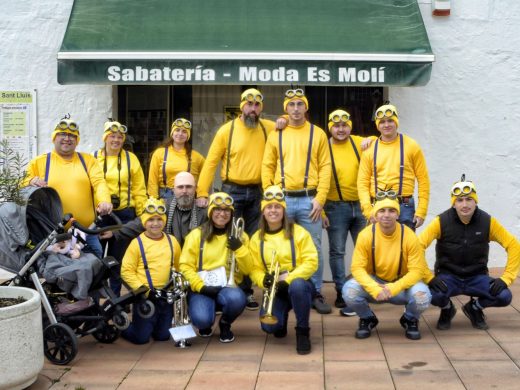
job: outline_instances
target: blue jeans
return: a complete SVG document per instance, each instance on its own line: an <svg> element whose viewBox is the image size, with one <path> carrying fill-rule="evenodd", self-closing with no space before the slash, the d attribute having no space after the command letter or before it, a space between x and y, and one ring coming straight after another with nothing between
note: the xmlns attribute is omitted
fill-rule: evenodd
<svg viewBox="0 0 520 390"><path fill-rule="evenodd" d="M361 319L365 319L374 315L368 304L369 303L390 303L396 305L405 305L405 317L410 320L413 319L419 319L420 315L428 308L431 300L431 294L427 285L420 281L408 289L401 292L397 295L384 302L379 302L372 298L354 278L346 282L342 290L342 294L347 306L355 311ZM378 283L386 283L386 282L374 276L371 277Z"/></svg>
<svg viewBox="0 0 520 390"><path fill-rule="evenodd" d="M148 342L151 336L158 341L167 341L170 337L169 328L170 330L173 317L173 306L162 299L154 301L155 309L154 315L150 318L145 319L140 316L138 311L134 305L132 317L132 322L129 327L129 328L121 332L121 336L127 340L135 344L144 344Z"/></svg>
<svg viewBox="0 0 520 390"><path fill-rule="evenodd" d="M415 214L415 202L413 197L411 197L408 203L400 203L400 213L398 221L399 222L404 224L411 228L414 232L415 230L415 224L413 221Z"/></svg>
<svg viewBox="0 0 520 390"><path fill-rule="evenodd" d="M89 252L95 254L98 258L102 258L103 256L103 251L101 243L98 236L96 235L91 235L87 234L86 237L86 252Z"/></svg>
<svg viewBox="0 0 520 390"><path fill-rule="evenodd" d="M286 196L286 206L287 204L286 214L288 219L300 225L309 232L316 247L318 255L318 270L312 275L311 280L314 286L314 295L321 292L323 273L323 257L321 252L322 222L321 215L314 223L309 216L312 209L312 202L313 198L309 196L299 197Z"/></svg>
<svg viewBox="0 0 520 390"><path fill-rule="evenodd" d="M359 201L327 201L324 208L327 217L330 225L327 229L329 244L329 262L332 275L337 291L341 291L346 280L345 273L345 264L344 260L346 243L349 231L355 245L359 233L366 225L367 222L362 213Z"/></svg>
<svg viewBox="0 0 520 390"><path fill-rule="evenodd" d="M244 292L239 288L233 288L225 287L220 290L216 300L212 298L199 293L190 292L188 298L188 309L189 315L194 326L199 329L207 329L213 326L216 316L215 312L217 308L222 309L222 315L221 319L230 324L242 313L246 305L246 297Z"/></svg>
<svg viewBox="0 0 520 390"><path fill-rule="evenodd" d="M480 298L477 300L482 308L491 307L503 307L509 305L512 300L512 295L511 290L506 288L498 296L493 296L489 293L490 283L493 279L487 275L477 275L472 277L462 278L446 273L441 273L436 276L443 280L449 289L445 292L440 292L432 291L432 304L441 307L445 307L448 303L451 296L464 295Z"/></svg>
<svg viewBox="0 0 520 390"><path fill-rule="evenodd" d="M297 327L308 328L309 326L309 320L312 301L312 297L314 288L311 282L298 277L292 281L289 286L289 297L282 297L276 296L273 305L272 313L279 321L273 325L269 325L261 323L261 329L267 333L273 333L287 326L288 314L291 309L293 309L295 314ZM265 312L263 309L259 312L261 317Z"/></svg>

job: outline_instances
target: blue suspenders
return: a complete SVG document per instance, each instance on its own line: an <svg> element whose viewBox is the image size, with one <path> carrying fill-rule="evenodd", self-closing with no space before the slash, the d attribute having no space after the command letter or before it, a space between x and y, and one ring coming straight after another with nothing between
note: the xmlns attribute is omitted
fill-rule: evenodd
<svg viewBox="0 0 520 390"><path fill-rule="evenodd" d="M342 201L344 200L342 196L341 190L338 177L335 163L331 144L331 140L329 138L328 143L328 144L330 152L331 161L333 177L334 177L335 184L338 194L340 200ZM350 142L352 146L356 156L359 164L360 159L360 156L355 145L355 143L351 137L349 137Z"/></svg>
<svg viewBox="0 0 520 390"><path fill-rule="evenodd" d="M307 185L310 165L313 137L314 130L314 126L315 125L311 124L310 133L309 144L307 154L306 166L305 171L304 181L303 185L305 190L307 190ZM282 147L282 135L283 131L279 131L279 154L280 164L281 180L282 190L286 191L285 190L285 186L284 163Z"/></svg>
<svg viewBox="0 0 520 390"><path fill-rule="evenodd" d="M148 265L144 248L144 246L140 237L138 235L137 239L145 271L148 283L150 290L155 291L151 277ZM174 254L173 245L170 236L167 234L165 234L168 240L168 241L170 248L171 257L170 268L170 278L171 276L171 270L173 266L174 258Z"/></svg>
<svg viewBox="0 0 520 390"><path fill-rule="evenodd" d="M399 184L398 197L402 196L403 179L404 173L404 146L403 135L399 133L400 151L400 156L399 179ZM377 157L378 143L379 139L377 139L375 143L374 150L374 161L373 165L374 179L374 195L378 193L377 176Z"/></svg>

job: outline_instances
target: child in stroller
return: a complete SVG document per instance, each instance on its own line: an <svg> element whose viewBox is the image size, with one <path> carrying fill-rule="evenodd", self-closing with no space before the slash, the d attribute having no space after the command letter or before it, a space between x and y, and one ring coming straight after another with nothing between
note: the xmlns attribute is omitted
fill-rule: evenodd
<svg viewBox="0 0 520 390"><path fill-rule="evenodd" d="M56 191L49 187L28 187L22 190L26 204L20 205L10 202L0 203L0 267L17 275L8 284L35 288L40 293L43 307L43 325L44 353L51 362L57 364L66 364L73 360L77 353L77 338L91 334L100 342L111 343L119 337L119 331L128 327L130 322L125 307L131 303L144 301L143 291L134 291L120 297L114 297L107 280L110 269L117 265L117 261L112 258L99 259L92 254L82 253L79 259L74 260L65 255L45 251L50 245L70 239L71 235L65 232L64 226L71 220L70 214L62 218L61 201ZM87 304L73 310L59 311L59 305L66 298L72 298L73 303L83 299L88 299ZM81 230L88 234L98 234L102 231L113 227L96 230L90 230L73 221L73 230ZM46 280L42 284L38 270L43 275L48 272L55 276L55 285ZM57 256L55 265L49 265L49 257ZM70 263L60 267L59 262L65 260ZM65 291L58 291L57 287L62 287Z"/></svg>

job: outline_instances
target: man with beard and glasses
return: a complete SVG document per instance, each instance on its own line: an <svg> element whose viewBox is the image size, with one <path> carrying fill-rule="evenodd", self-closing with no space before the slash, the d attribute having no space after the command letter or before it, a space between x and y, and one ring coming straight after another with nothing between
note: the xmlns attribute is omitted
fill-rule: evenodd
<svg viewBox="0 0 520 390"><path fill-rule="evenodd" d="M175 178L173 191L174 195L167 205L166 217L167 218L164 230L165 232L174 236L182 247L186 236L190 231L199 226L207 219L205 209L195 205L195 180L193 175L188 172L179 172ZM100 238L107 239L113 236L117 240L131 240L146 230L145 229L139 217L122 226L120 230L113 232L104 232Z"/></svg>
<svg viewBox="0 0 520 390"><path fill-rule="evenodd" d="M240 116L222 125L214 137L198 182L197 195L197 204L202 207L207 206L209 191L217 166L221 162L222 191L230 195L234 200L234 214L236 218L243 217L245 222L245 232L250 236L257 230L260 217L260 203L262 198L261 179L261 170L263 153L268 135L275 129L275 122L259 118L263 108L263 95L256 88L251 88L244 91L241 95L240 108L242 112ZM250 280L247 276L241 286L247 297L247 309L256 311L259 307L258 303L254 301L253 293Z"/></svg>

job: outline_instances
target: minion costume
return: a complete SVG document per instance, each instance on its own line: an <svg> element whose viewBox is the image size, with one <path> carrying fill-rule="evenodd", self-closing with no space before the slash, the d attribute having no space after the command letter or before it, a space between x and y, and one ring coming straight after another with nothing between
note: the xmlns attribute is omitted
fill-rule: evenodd
<svg viewBox="0 0 520 390"><path fill-rule="evenodd" d="M225 279L229 277L229 252L234 252L236 258L235 283L239 285L243 275L249 274L250 266L250 258L248 246L249 240L247 234L243 233L241 239L230 239L230 229L233 219L233 199L225 192L216 192L209 197L208 214L209 221L192 231L186 236L180 260L180 270L190 284L191 291L188 297L190 317L194 326L199 329L199 336L208 338L212 333L212 327L216 316L215 312L217 308L222 309L222 316L219 322L220 334L220 341L225 343L234 341L234 336L230 329L232 323L243 311L246 305L246 295L239 287L227 287L226 280L216 279L216 283L210 283L211 278L203 279L201 272L208 271L216 271L224 268ZM231 210L231 219L225 228L219 229L213 225L212 216L216 208ZM208 228L207 224L212 224L213 236L204 240L203 233L204 229Z"/></svg>
<svg viewBox="0 0 520 390"><path fill-rule="evenodd" d="M397 190L401 207L400 221L411 228L416 229L413 220L415 216L425 219L428 207L430 190L430 184L427 167L423 152L415 140L398 132L397 137L391 141L376 140L369 149L364 152L361 159L357 184L361 206L365 217L369 220L372 210L372 203L378 190ZM399 128L399 122L397 110L393 105L388 104L380 107L376 110L376 125L377 127L383 118L388 118L394 121ZM413 197L416 179L418 184L418 205L416 209Z"/></svg>
<svg viewBox="0 0 520 390"><path fill-rule="evenodd" d="M390 303L396 305L405 305L405 312L399 321L406 331L406 337L415 340L421 337L418 328L418 321L422 312L428 308L431 297L429 289L421 280L427 268L424 253L414 232L404 224L396 223L394 232L390 235L383 234L378 222L367 227L360 232L354 249L351 267L352 278L345 283L342 291L344 299L348 307L354 310L360 318L360 325L355 338L366 338L370 336L370 332L379 322L367 303ZM400 213L400 204L395 199L385 198L376 202L373 209L373 215L376 216L378 211L385 208L395 209ZM380 302L375 300L383 290L380 284L384 284L391 293L391 298Z"/></svg>
<svg viewBox="0 0 520 390"><path fill-rule="evenodd" d="M252 261L252 270L250 275L255 284L265 289L270 288L273 281L269 282L266 278L270 270L274 268L272 262L278 262L280 266L280 272L286 285L279 285L276 296L274 301L272 313L279 320L275 325L261 324L262 329L267 333L272 333L277 337L285 337L287 333L287 324L289 311L293 308L296 319L296 328L297 337L309 337L309 320L313 290L313 286L309 279L317 269L318 265L316 248L309 233L303 227L294 224L292 230L290 239L286 237L286 233L283 229L276 231L266 231L262 240L260 230L254 234L249 245ZM263 211L270 204L280 204L284 209L285 214L286 205L284 195L279 186L270 186L265 190L261 206ZM310 343L309 341L309 349L306 351L300 347L298 353L310 353ZM260 316L265 315L265 310L261 309Z"/></svg>
<svg viewBox="0 0 520 390"><path fill-rule="evenodd" d="M179 131L187 131L187 138L184 144L187 144L191 136L192 130L192 123L184 118L179 118L172 122L170 134L171 142L166 146L162 146L154 151L150 162L147 191L149 196L164 199L167 204L173 195L172 189L174 185L175 176L180 172L184 171L189 172L194 176L197 181L205 162L204 157L198 152L192 149L190 154L185 147L181 150L176 150L173 145L173 140L174 132Z"/></svg>
<svg viewBox="0 0 520 390"><path fill-rule="evenodd" d="M451 201L452 207L458 199L473 199L476 205L468 223L464 223L459 217L455 208L451 207L436 217L419 235L419 241L425 250L436 239L436 251L435 274L428 270L425 274L425 281L429 283L432 294L432 304L441 308L441 312L437 325L438 329L445 330L451 328L451 319L455 316L456 310L450 298L457 295L466 295L473 297L461 308L476 329L488 329L482 309L489 307L501 307L509 305L512 299L511 291L508 287L514 282L517 277L520 265L520 242L494 218L478 207L478 197L475 185L463 177L461 181L454 184L451 190ZM495 279L488 275L489 241L495 241L507 251L507 262L502 275Z"/></svg>
<svg viewBox="0 0 520 390"><path fill-rule="evenodd" d="M331 312L330 306L325 303L321 291L323 272L323 257L321 252L322 218L312 221L309 216L312 206L312 200L315 199L323 206L326 200L331 180L331 163L327 137L324 130L306 121L300 126L293 126L289 124L284 130L271 133L268 138L262 164L262 184L264 189L271 185L280 185L286 196L287 210L287 217L303 227L310 233L318 253L318 269L311 279L315 287L313 305L323 315ZM283 105L284 109L287 113L287 106L291 101L301 100L309 109L309 103L302 89L287 90Z"/></svg>
<svg viewBox="0 0 520 390"><path fill-rule="evenodd" d="M94 152L94 157L96 157L102 168L105 179L110 192L114 209L113 213L118 216L123 224L131 221L137 216L141 215L143 211L144 205L147 199L144 176L140 163L136 155L128 151L120 149L118 154L107 156L106 150L106 146ZM111 239L108 245L108 255L113 257L121 263L124 253L131 240L119 240ZM103 141L105 144L109 135L117 133L121 134L123 138L122 145L126 139L127 127L118 122L109 120L104 125ZM121 288L120 278L116 279L110 276L110 285L115 294L119 296Z"/></svg>
<svg viewBox="0 0 520 390"><path fill-rule="evenodd" d="M172 270L177 270L181 249L175 237L163 233L160 239L148 238L146 231L131 242L123 258L121 269L121 277L133 291L143 286L150 288L149 299L153 299L155 289L160 289L167 284L170 279ZM132 322L129 328L121 333L122 337L135 344L146 344L152 336L157 341L169 340L170 335L169 331L173 316L172 305L163 300L154 300L155 312L151 318L142 318L137 310L133 310ZM140 218L146 229L146 223L151 217L159 216L166 223L165 207L162 201L151 198L145 204L144 211Z"/></svg>

